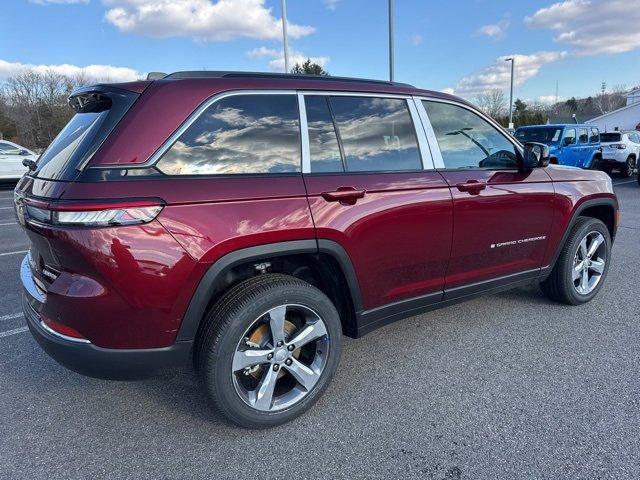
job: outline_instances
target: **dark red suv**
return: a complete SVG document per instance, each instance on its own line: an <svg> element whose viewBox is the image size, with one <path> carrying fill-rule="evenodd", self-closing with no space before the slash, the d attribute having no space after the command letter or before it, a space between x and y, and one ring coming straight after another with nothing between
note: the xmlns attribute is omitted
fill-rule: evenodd
<svg viewBox="0 0 640 480"><path fill-rule="evenodd" d="M459 98L395 83L354 79L215 72L188 72L169 75L160 80L95 86L76 91L69 100L77 113L19 184L14 192L17 215L32 243L22 266L25 317L36 340L58 362L81 373L104 377L134 377L193 362L215 405L227 418L243 426L266 427L287 421L310 407L326 389L339 363L342 334L356 338L389 322L486 293L538 281L550 298L572 305L590 301L604 283L618 219L617 201L606 173L550 165L546 145L519 143L492 120Z"/></svg>

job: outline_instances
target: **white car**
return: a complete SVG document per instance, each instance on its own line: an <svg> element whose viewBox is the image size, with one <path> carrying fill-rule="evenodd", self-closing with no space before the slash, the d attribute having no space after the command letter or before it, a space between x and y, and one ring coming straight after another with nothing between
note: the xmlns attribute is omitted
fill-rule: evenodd
<svg viewBox="0 0 640 480"><path fill-rule="evenodd" d="M27 159L35 161L37 160L37 155L32 151L12 142L4 140L0 140L0 181L5 180L19 180L29 169L22 164L23 160Z"/></svg>
<svg viewBox="0 0 640 480"><path fill-rule="evenodd" d="M600 137L602 149L602 169L609 172L614 169L619 170L622 176L629 178L633 175L634 169L640 156L640 132L635 131L619 132L615 132L601 133Z"/></svg>

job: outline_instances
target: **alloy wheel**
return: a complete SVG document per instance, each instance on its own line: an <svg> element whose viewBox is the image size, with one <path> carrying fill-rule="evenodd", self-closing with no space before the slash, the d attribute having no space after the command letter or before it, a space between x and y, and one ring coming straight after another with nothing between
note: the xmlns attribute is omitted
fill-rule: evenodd
<svg viewBox="0 0 640 480"><path fill-rule="evenodd" d="M294 304L286 304L272 308L254 321L246 331L237 346L233 358L231 372L236 393L250 407L260 411L278 411L292 406L301 401L317 384L326 366L329 353L329 337L325 323L317 313L306 306Z"/></svg>
<svg viewBox="0 0 640 480"><path fill-rule="evenodd" d="M604 273L607 260L606 245L604 236L600 232L592 231L585 235L579 244L574 257L572 272L572 278L574 287L579 294L583 295L587 295L594 291L601 280Z"/></svg>

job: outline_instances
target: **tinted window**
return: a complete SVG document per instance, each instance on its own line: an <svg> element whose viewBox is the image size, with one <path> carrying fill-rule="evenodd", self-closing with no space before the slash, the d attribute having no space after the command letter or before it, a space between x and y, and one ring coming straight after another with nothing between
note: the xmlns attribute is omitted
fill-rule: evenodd
<svg viewBox="0 0 640 480"><path fill-rule="evenodd" d="M590 138L590 142L592 143L596 143L600 141L600 139L599 130L596 128L591 128L590 132L591 132Z"/></svg>
<svg viewBox="0 0 640 480"><path fill-rule="evenodd" d="M500 131L476 114L464 108L451 104L436 102L423 101L426 110L434 130L442 155L444 164L446 169L473 168L508 169L517 168L517 160L515 147Z"/></svg>
<svg viewBox="0 0 640 480"><path fill-rule="evenodd" d="M579 131L579 139L580 143L588 143L588 130L585 128L580 128Z"/></svg>
<svg viewBox="0 0 640 480"><path fill-rule="evenodd" d="M640 134L638 134L634 133L633 135L632 133L632 141L635 143L640 143Z"/></svg>
<svg viewBox="0 0 640 480"><path fill-rule="evenodd" d="M73 164L77 163L77 159L74 160L74 154L80 145L91 141L107 115L108 111L97 112L80 113L76 114L60 132L38 160L38 177L56 179L61 177L63 172Z"/></svg>
<svg viewBox="0 0 640 480"><path fill-rule="evenodd" d="M307 116L310 152L311 172L340 172L344 170L341 154L335 129L328 102L328 97L324 96L305 96L305 104Z"/></svg>
<svg viewBox="0 0 640 480"><path fill-rule="evenodd" d="M606 143L607 142L620 142L621 140L621 134L619 133L604 133L602 134L601 135L601 141Z"/></svg>
<svg viewBox="0 0 640 480"><path fill-rule="evenodd" d="M564 140L567 145L576 143L576 131L574 128L570 128L565 130Z"/></svg>
<svg viewBox="0 0 640 480"><path fill-rule="evenodd" d="M330 98L331 107L344 152L347 171L396 171L421 169L422 165L413 124L406 101L402 99L339 96Z"/></svg>
<svg viewBox="0 0 640 480"><path fill-rule="evenodd" d="M553 128L546 127L542 128L531 128L519 129L514 133L517 139L523 142L531 142L554 143L560 140L562 130L559 128Z"/></svg>
<svg viewBox="0 0 640 480"><path fill-rule="evenodd" d="M196 119L161 158L157 166L165 173L173 175L229 174L242 174L299 172L301 168L300 143L297 98L293 95L240 95L224 98L212 104Z"/></svg>

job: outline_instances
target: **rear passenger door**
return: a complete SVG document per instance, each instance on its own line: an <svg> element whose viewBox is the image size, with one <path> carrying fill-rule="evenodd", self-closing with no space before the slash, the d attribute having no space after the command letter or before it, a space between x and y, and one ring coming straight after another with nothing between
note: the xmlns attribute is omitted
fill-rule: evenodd
<svg viewBox="0 0 640 480"><path fill-rule="evenodd" d="M308 128L308 151L303 152L303 173L318 239L334 241L345 249L355 268L362 296L362 310L371 311L388 304L416 297L423 304L441 300L452 237L452 200L447 184L433 168L423 129L414 127L420 123L412 97L316 92L300 93L300 104L304 106L303 116Z"/></svg>
<svg viewBox="0 0 640 480"><path fill-rule="evenodd" d="M436 166L448 183L453 197L454 213L454 227L451 259L446 274L445 299L459 297L499 284L503 284L538 275L545 252L555 206L554 191L550 178L543 168L536 168L529 172L519 172L518 167L519 147L490 121L465 105L444 101L426 99L419 105Z"/></svg>
<svg viewBox="0 0 640 480"><path fill-rule="evenodd" d="M578 140L577 157L577 161L576 165L580 167L585 168L591 157L591 153L592 149L589 145L589 136L588 129L582 127L578 129Z"/></svg>

